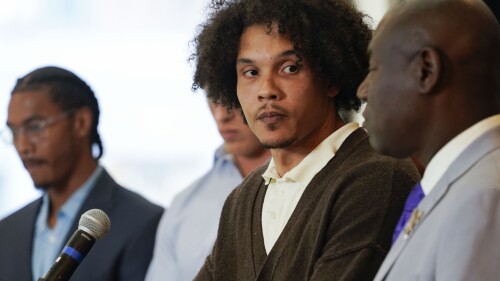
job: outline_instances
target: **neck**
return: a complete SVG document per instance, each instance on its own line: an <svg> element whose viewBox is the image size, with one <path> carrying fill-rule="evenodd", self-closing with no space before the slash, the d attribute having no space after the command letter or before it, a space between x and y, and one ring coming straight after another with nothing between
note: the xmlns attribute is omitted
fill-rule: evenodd
<svg viewBox="0 0 500 281"><path fill-rule="evenodd" d="M71 175L64 181L47 189L48 194L50 202L48 221L49 226L53 228L57 222L57 215L59 211L64 204L69 198L75 192L83 185L95 170L97 166L97 162L91 157L87 159L80 162L82 164L74 170L73 170Z"/></svg>
<svg viewBox="0 0 500 281"><path fill-rule="evenodd" d="M234 160L236 164L241 175L244 177L248 176L255 168L260 166L264 164L269 158L270 154L269 150L265 149L264 149L258 153L255 154L250 156L242 155L236 155L234 156Z"/></svg>
<svg viewBox="0 0 500 281"><path fill-rule="evenodd" d="M318 132L314 136L306 137L307 138L285 148L271 149L271 153L279 175L282 176L296 166L323 141L334 132L346 124L341 119L338 115L333 119L327 119L329 122Z"/></svg>
<svg viewBox="0 0 500 281"><path fill-rule="evenodd" d="M424 167L427 167L429 163L432 159L443 147L460 134L482 120L494 115L500 113L498 108L489 109L485 107L481 110L477 110L475 113L472 109L469 109L468 114L444 114L441 117L435 118L433 122L434 126L428 131L426 139L421 142L425 144L421 150L416 154L418 159Z"/></svg>

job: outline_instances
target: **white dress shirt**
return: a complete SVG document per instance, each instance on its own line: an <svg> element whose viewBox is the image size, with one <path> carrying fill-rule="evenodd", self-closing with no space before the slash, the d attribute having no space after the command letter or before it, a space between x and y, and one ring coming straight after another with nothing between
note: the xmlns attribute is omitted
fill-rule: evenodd
<svg viewBox="0 0 500 281"><path fill-rule="evenodd" d="M421 183L422 189L426 195L430 193L449 167L462 152L474 141L479 138L490 129L500 124L500 114L498 114L487 118L475 124L458 135L450 141L436 153L429 163L424 173Z"/></svg>

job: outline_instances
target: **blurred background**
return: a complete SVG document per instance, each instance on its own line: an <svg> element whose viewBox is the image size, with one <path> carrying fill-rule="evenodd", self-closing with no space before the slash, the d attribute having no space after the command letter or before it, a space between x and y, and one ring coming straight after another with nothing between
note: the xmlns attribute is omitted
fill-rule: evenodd
<svg viewBox="0 0 500 281"><path fill-rule="evenodd" d="M100 162L119 183L143 195L150 200L167 207L174 195L210 168L214 150L222 142L207 106L202 92L192 93L191 88L193 66L187 62L190 53L189 42L194 37L197 25L203 21L208 0L0 0L0 130L5 127L8 101L16 79L41 66L54 65L69 69L77 74L92 87L98 99L101 111L100 132L104 146L104 155ZM13 147L0 141L0 219L40 196L22 165ZM357 0L357 6L372 18L371 24L374 28L390 4L391 0Z"/></svg>

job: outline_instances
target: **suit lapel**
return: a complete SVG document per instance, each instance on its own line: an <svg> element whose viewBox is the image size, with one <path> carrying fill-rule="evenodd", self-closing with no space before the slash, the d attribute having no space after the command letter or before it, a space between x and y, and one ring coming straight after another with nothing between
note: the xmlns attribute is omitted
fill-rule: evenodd
<svg viewBox="0 0 500 281"><path fill-rule="evenodd" d="M19 241L24 241L27 243L19 243L16 245L18 256L13 258L19 260L18 266L21 266L17 272L22 275L15 276L21 280L31 280L33 275L32 270L32 259L34 228L37 216L42 202L41 197L29 205L23 217L19 221L19 227L17 228L16 235Z"/></svg>
<svg viewBox="0 0 500 281"><path fill-rule="evenodd" d="M421 216L414 224L410 233L407 236L403 233L399 236L391 248L389 252L381 266L374 280L375 281L384 280L387 275L397 259L410 241L414 233L418 231L419 226L422 225L425 220L440 200L445 195L448 190L449 186L449 181L445 174L440 180L431 193L425 196L416 209L420 212Z"/></svg>
<svg viewBox="0 0 500 281"><path fill-rule="evenodd" d="M414 233L418 231L419 226L423 224L432 211L446 194L455 181L456 181L468 170L481 159L494 150L500 148L500 126L496 126L488 131L479 138L470 144L457 158L450 166L429 194L425 196L417 208L422 213L422 217L415 225L409 236L400 235L391 249L379 270L374 280L384 280L387 275L399 256L410 241Z"/></svg>
<svg viewBox="0 0 500 281"><path fill-rule="evenodd" d="M100 209L109 215L111 210L113 199L112 201L113 192L117 186L116 182L110 176L104 168L103 170L97 179L92 189L83 203L73 222L69 232L68 233L65 241L69 240L78 227L79 220L81 215L87 211L91 209Z"/></svg>

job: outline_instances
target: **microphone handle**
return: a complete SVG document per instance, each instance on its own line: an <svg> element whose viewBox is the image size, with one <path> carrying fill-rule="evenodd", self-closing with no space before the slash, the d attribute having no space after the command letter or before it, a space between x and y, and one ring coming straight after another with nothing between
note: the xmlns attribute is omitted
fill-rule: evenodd
<svg viewBox="0 0 500 281"><path fill-rule="evenodd" d="M42 280L41 278L37 281L65 281L69 280L76 269L85 256L89 251L95 242L94 238L85 232L79 229L77 229L69 241L65 246L53 265Z"/></svg>

